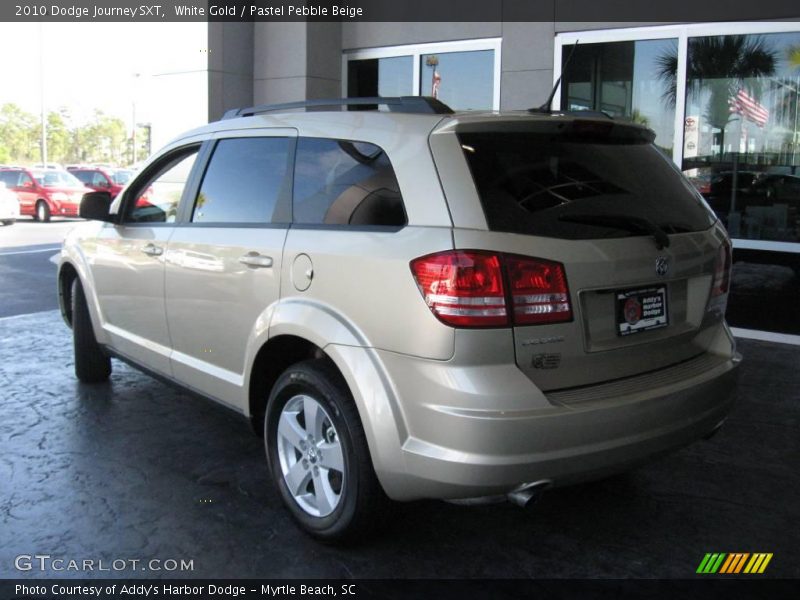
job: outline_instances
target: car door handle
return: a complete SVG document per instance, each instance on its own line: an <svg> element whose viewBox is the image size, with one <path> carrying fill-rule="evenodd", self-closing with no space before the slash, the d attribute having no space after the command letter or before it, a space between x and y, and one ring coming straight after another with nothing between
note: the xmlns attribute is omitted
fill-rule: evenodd
<svg viewBox="0 0 800 600"><path fill-rule="evenodd" d="M142 248L142 252L150 256L159 256L163 254L163 248L155 245L151 243L149 243Z"/></svg>
<svg viewBox="0 0 800 600"><path fill-rule="evenodd" d="M240 257L239 262L250 267L259 268L271 268L273 265L273 260L271 257L259 254L255 252L250 252Z"/></svg>

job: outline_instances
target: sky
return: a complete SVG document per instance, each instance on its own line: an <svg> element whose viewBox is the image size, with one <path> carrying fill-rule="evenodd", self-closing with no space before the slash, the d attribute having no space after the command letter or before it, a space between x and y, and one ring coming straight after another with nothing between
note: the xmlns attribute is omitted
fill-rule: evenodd
<svg viewBox="0 0 800 600"><path fill-rule="evenodd" d="M41 82L44 75L44 105L49 112L66 107L78 123L88 120L96 109L123 119L130 129L133 120L135 102L136 122L152 124L153 151L178 134L207 122L207 23L3 23L0 28L0 105L14 102L27 111L38 115L41 111Z"/></svg>

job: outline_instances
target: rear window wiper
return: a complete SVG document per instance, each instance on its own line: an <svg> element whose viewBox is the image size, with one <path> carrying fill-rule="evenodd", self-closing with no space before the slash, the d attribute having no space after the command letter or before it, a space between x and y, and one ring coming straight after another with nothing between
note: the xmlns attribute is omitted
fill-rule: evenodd
<svg viewBox="0 0 800 600"><path fill-rule="evenodd" d="M670 246L670 240L666 232L660 227L648 219L626 215L604 214L566 214L558 216L558 220L564 222L571 222L625 230L634 233L646 233L652 235L659 250Z"/></svg>

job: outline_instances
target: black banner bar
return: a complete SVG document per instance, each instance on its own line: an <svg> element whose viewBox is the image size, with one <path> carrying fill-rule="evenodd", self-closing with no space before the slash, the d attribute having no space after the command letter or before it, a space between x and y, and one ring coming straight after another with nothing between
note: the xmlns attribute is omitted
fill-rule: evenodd
<svg viewBox="0 0 800 600"><path fill-rule="evenodd" d="M0 5L0 21L65 22L138 22L251 21L428 22L504 22L521 21L596 22L701 22L790 19L800 21L800 7L796 0L703 0L671 0L663 2L650 2L639 0L297 0L187 0L183 1L169 0L4 0Z"/></svg>
<svg viewBox="0 0 800 600"><path fill-rule="evenodd" d="M137 600L141 599L198 600L260 600L298 598L329 600L334 598L346 600L387 599L443 599L498 600L524 598L564 600L591 598L605 599L634 598L681 600L700 598L710 600L718 598L727 600L778 599L796 597L799 581L762 578L758 576L724 577L707 576L685 580L367 580L263 580L229 579L225 580L81 579L0 580L0 600Z"/></svg>

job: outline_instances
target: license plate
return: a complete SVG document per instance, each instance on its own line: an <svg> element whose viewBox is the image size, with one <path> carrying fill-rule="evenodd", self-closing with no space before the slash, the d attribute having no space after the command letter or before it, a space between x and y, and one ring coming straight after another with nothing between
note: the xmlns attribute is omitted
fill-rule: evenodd
<svg viewBox="0 0 800 600"><path fill-rule="evenodd" d="M668 326L667 299L666 286L648 288L620 291L616 292L617 316L617 329L618 335L623 336Z"/></svg>

